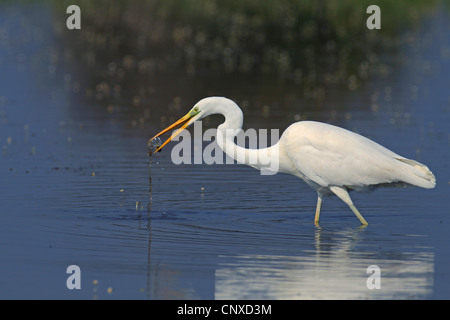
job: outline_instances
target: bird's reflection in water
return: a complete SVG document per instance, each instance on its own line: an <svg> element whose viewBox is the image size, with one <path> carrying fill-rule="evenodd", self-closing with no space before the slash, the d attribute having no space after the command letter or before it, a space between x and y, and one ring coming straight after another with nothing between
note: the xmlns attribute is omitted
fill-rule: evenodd
<svg viewBox="0 0 450 320"><path fill-rule="evenodd" d="M215 274L215 299L250 299L255 296L266 299L358 299L425 298L431 294L433 285L434 256L433 252L403 252L396 255L394 253L364 252L355 250L365 230L360 228L343 230L338 232L327 231L322 228L317 228L315 232L315 250L292 256L255 254L243 255L221 255ZM367 284L368 278L373 274L366 269L372 265L377 265L380 269L381 289L369 289Z"/></svg>

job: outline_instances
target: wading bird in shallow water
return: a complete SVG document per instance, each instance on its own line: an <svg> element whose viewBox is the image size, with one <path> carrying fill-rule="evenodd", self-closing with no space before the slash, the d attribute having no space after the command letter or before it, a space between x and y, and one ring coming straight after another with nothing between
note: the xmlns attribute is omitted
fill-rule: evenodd
<svg viewBox="0 0 450 320"><path fill-rule="evenodd" d="M241 129L243 122L243 113L237 104L229 99L221 97L209 97L201 100L182 118L153 137L149 142L168 131L181 126L176 132L155 151L157 152L183 130L196 121L213 114L222 114L226 120L218 126L216 140L220 148L230 157L258 169L264 169L268 163L259 160L268 157L277 163L277 171L294 175L302 179L310 186L316 190L318 197L314 222L318 225L323 196L329 194L334 194L347 204L362 224L367 225L366 221L355 206L350 197L348 191L355 190L361 191L378 187L406 185L427 188L435 188L436 179L428 167L416 161L405 158L376 143L371 140L360 135L339 127L323 123L311 121L302 121L294 123L287 128L277 143L268 148L256 149L247 149L236 144L233 139ZM258 159L251 163L249 159Z"/></svg>

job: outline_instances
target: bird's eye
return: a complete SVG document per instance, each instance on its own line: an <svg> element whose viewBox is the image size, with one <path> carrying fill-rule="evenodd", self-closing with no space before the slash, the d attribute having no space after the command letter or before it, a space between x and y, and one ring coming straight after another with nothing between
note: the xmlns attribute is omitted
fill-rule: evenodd
<svg viewBox="0 0 450 320"><path fill-rule="evenodd" d="M194 107L193 111L196 112L200 111L199 110L199 108L198 107Z"/></svg>

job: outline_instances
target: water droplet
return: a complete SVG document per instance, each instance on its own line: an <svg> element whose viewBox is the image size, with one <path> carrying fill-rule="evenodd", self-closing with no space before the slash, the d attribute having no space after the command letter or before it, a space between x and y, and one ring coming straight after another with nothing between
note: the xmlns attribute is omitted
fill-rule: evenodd
<svg viewBox="0 0 450 320"><path fill-rule="evenodd" d="M158 137L155 138L151 140L147 143L148 153L149 151L149 156L152 156L157 149L162 145L161 139Z"/></svg>

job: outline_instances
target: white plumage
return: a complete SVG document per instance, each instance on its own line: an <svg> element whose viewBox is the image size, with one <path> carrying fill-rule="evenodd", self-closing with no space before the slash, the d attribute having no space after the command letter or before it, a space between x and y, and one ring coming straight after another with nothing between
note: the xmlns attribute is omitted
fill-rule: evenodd
<svg viewBox="0 0 450 320"><path fill-rule="evenodd" d="M198 102L187 115L155 136L151 140L176 127L183 124L164 144L159 147L157 152L182 130L194 122L212 114L222 114L226 121L217 127L217 141L220 148L229 156L253 167L260 169L267 169L267 163L259 162L252 162L248 159L258 159L269 156L273 159L277 159L277 171L291 174L300 178L317 191L318 197L315 219L315 223L319 222L320 213L323 196L327 194L335 194L348 205L363 225L368 224L354 205L347 191L371 189L381 186L411 185L426 188L434 188L436 181L434 175L426 166L416 161L405 158L369 139L348 130L328 124L312 121L305 121L297 122L288 127L282 135L278 143L270 147L261 149L247 149L235 144L234 137L238 131L242 128L243 116L241 109L230 99L219 97L209 97Z"/></svg>
<svg viewBox="0 0 450 320"><path fill-rule="evenodd" d="M435 184L435 178L426 166L415 161L403 157L367 138L355 133L339 127L323 123L311 121L303 121L292 124L283 134L280 140L280 148L286 154L286 158L291 161L289 170L293 175L296 170L318 186L326 188L331 185L342 186L352 189L359 189L374 185L401 182L425 188L433 188Z"/></svg>

